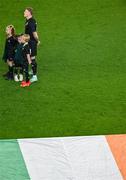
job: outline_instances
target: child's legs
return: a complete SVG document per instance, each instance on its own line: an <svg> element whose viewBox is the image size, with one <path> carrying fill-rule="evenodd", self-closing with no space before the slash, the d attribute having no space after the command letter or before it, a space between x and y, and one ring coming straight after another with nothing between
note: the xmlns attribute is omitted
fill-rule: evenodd
<svg viewBox="0 0 126 180"><path fill-rule="evenodd" d="M15 63L14 68L14 74L17 75L18 73L18 64Z"/></svg>
<svg viewBox="0 0 126 180"><path fill-rule="evenodd" d="M29 80L29 76L28 67L28 63L25 63L23 66L25 78L25 81L28 82Z"/></svg>
<svg viewBox="0 0 126 180"><path fill-rule="evenodd" d="M23 66L24 65L20 64L20 74L23 74Z"/></svg>
<svg viewBox="0 0 126 180"><path fill-rule="evenodd" d="M7 62L9 70L9 76L13 77L13 61L11 60L7 60Z"/></svg>
<svg viewBox="0 0 126 180"><path fill-rule="evenodd" d="M14 69L14 73L17 74L18 74L19 71L19 74L23 74L23 65L16 63L15 62Z"/></svg>

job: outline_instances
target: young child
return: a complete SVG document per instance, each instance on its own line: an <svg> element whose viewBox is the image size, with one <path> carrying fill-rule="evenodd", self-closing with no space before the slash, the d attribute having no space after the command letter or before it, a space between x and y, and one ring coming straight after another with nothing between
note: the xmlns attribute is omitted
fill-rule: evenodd
<svg viewBox="0 0 126 180"><path fill-rule="evenodd" d="M23 43L22 47L22 51L23 61L23 68L25 79L23 82L22 80L21 87L25 87L30 86L31 83L29 79L29 64L31 64L30 49L28 43L30 39L30 36L28 34L24 34L23 36L22 34L21 41L22 45Z"/></svg>
<svg viewBox="0 0 126 180"><path fill-rule="evenodd" d="M2 75L7 79L5 80L13 80L13 63L14 55L15 47L17 42L15 36L15 29L13 25L8 25L6 28L6 32L7 38L5 43L5 47L3 56L3 60L8 64L8 68L9 70L6 74Z"/></svg>
<svg viewBox="0 0 126 180"><path fill-rule="evenodd" d="M23 59L22 50L23 44L21 42L22 34L16 36L17 40L17 42L18 42L15 50L14 63L14 79L16 82L23 81Z"/></svg>

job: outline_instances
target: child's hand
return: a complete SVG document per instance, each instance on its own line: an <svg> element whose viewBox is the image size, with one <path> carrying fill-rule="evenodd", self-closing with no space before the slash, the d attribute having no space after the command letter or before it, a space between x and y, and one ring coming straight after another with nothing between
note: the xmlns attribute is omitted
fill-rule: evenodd
<svg viewBox="0 0 126 180"><path fill-rule="evenodd" d="M28 61L29 65L33 62L31 60Z"/></svg>
<svg viewBox="0 0 126 180"><path fill-rule="evenodd" d="M28 65L29 63L30 65L32 61L31 60L30 54L27 54Z"/></svg>

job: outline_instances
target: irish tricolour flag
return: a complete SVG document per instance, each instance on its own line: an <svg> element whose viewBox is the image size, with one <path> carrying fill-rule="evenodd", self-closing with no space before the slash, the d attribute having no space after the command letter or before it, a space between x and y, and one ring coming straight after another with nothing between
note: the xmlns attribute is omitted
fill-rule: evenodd
<svg viewBox="0 0 126 180"><path fill-rule="evenodd" d="M89 136L53 138L26 139L8 140L0 140L0 180L121 180L126 179L126 135L112 135L110 136Z"/></svg>

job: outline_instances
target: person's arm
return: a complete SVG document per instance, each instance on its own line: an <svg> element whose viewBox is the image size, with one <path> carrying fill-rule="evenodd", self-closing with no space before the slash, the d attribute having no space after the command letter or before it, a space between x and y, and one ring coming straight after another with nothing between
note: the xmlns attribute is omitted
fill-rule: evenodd
<svg viewBox="0 0 126 180"><path fill-rule="evenodd" d="M29 26L32 32L34 38L37 42L38 46L40 43L38 35L36 28L38 28L36 26L36 22L33 21L29 23Z"/></svg>
<svg viewBox="0 0 126 180"><path fill-rule="evenodd" d="M31 59L30 54L27 54L27 59L29 64L31 64Z"/></svg>
<svg viewBox="0 0 126 180"><path fill-rule="evenodd" d="M39 46L40 43L38 35L39 34L35 31L34 33L33 31L33 35Z"/></svg>

